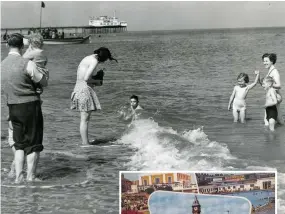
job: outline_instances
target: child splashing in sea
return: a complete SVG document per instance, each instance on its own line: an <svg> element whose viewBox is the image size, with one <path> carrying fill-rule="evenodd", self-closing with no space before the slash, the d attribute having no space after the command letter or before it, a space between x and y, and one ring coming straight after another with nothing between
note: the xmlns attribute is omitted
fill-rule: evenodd
<svg viewBox="0 0 285 214"><path fill-rule="evenodd" d="M249 78L247 74L243 73L240 73L237 78L239 84L235 86L232 94L229 101L228 110L233 110L233 112L234 122L238 122L239 118L241 123L245 123L246 111L246 104L245 100L249 90L253 88L257 83L259 79L259 75L260 75L259 71L255 71L256 76L255 80L252 84L248 85L246 84L249 82Z"/></svg>
<svg viewBox="0 0 285 214"><path fill-rule="evenodd" d="M139 100L138 96L134 95L133 94L130 98L130 106L127 110L123 110L120 112L120 116L125 120L133 120L131 121L138 119L139 115L141 114L144 109L139 105Z"/></svg>

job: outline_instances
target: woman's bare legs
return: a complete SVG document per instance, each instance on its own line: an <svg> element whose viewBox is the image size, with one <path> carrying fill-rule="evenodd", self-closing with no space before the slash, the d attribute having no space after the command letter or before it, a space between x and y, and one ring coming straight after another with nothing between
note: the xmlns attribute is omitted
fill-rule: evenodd
<svg viewBox="0 0 285 214"><path fill-rule="evenodd" d="M81 117L80 128L80 132L82 140L82 144L85 145L89 144L88 133L88 127L91 114L91 111L87 112L81 112Z"/></svg>

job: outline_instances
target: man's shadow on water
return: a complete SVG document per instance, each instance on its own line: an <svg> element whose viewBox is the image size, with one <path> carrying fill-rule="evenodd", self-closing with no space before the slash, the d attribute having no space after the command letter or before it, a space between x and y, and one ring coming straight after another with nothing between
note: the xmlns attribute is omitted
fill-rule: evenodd
<svg viewBox="0 0 285 214"><path fill-rule="evenodd" d="M94 140L90 142L89 141L89 145L96 145L100 146L107 145L111 145L115 144L113 142L117 141L117 138L115 137L109 137L107 138L99 138Z"/></svg>
<svg viewBox="0 0 285 214"><path fill-rule="evenodd" d="M66 166L50 166L53 168L48 168L43 170L43 172L41 172L36 176L42 180L50 180L54 178L63 178L72 175L76 175L74 174L80 173L80 170L76 169L72 167Z"/></svg>
<svg viewBox="0 0 285 214"><path fill-rule="evenodd" d="M51 165L48 168L42 169L42 172L38 173L37 177L41 179L42 180L50 180L55 178L59 178L70 177L77 175L76 174L84 172L87 166L86 164L82 164L85 165L81 167L75 164L73 166L73 163L69 163L70 166L65 165L68 163L62 161L62 165L57 166ZM90 157L84 161L83 162L91 164L106 164L112 162L117 159L116 158L116 157L103 156L99 157L95 155L96 156Z"/></svg>

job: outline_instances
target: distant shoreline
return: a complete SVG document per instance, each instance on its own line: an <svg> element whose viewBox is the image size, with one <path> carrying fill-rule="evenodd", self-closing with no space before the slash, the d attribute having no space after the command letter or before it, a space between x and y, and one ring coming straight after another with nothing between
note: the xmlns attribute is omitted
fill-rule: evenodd
<svg viewBox="0 0 285 214"><path fill-rule="evenodd" d="M285 26L273 26L271 27L246 27L228 28L201 28L183 29L171 29L155 30L157 29L149 30L128 30L128 32L123 32L126 33L130 33L149 32L158 32L177 31L210 31L208 30L215 31L219 31L223 30L228 31L249 30L253 30L272 29L281 29L285 28ZM40 27L5 27L1 26L1 31L8 29L27 29L32 28L37 29ZM70 26L57 26L49 27L51 26L46 26L41 28L67 28ZM75 27L89 27L85 25L79 26L79 25L77 26L72 26Z"/></svg>
<svg viewBox="0 0 285 214"><path fill-rule="evenodd" d="M215 31L220 31L224 30L229 31L248 30L255 30L272 29L281 29L285 28L285 26L274 26L272 27L253 27L235 28L201 28L185 29L181 29L163 30L142 30L144 31L138 30L128 30L127 34L128 33L132 33L132 32L136 33L141 32L151 32L174 31L210 31L208 30Z"/></svg>

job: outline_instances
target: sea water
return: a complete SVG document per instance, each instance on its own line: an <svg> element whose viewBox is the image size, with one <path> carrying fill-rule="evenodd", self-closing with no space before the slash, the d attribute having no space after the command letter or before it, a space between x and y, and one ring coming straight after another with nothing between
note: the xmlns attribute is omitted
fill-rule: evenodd
<svg viewBox="0 0 285 214"><path fill-rule="evenodd" d="M50 81L42 96L44 102L42 106L44 118L44 150L41 155L38 172L42 181L23 188L14 188L11 180L7 176L13 155L5 140L7 136L7 107L2 96L1 113L2 149L1 153L2 167L2 209L3 213L91 213L117 213L119 206L119 170L273 170L278 169L278 198L277 202L279 211L285 210L285 126L279 126L274 133L270 133L263 124L265 92L259 84L249 92L247 99L247 124L233 124L232 112L227 110L227 105L239 72L248 73L251 83L255 79L254 70L259 69L263 77L267 72L262 63L261 56L266 52L275 52L278 58L276 66L281 76L281 82L285 85L285 54L284 45L285 28L259 29L136 32L97 37L92 38L93 44L46 46L44 48L49 59ZM70 109L70 96L76 81L76 71L81 59L101 46L108 47L120 63L108 62L99 66L106 68L103 86L95 88L102 106L102 111L93 113L89 128L90 139L98 139L109 143L82 148L79 130L80 114ZM128 105L131 94L139 95L140 103L145 109L146 115L130 125L119 117L119 111ZM8 51L2 44L1 60L7 55ZM284 103L281 103L281 113L285 115ZM280 93L285 94L284 87Z"/></svg>

